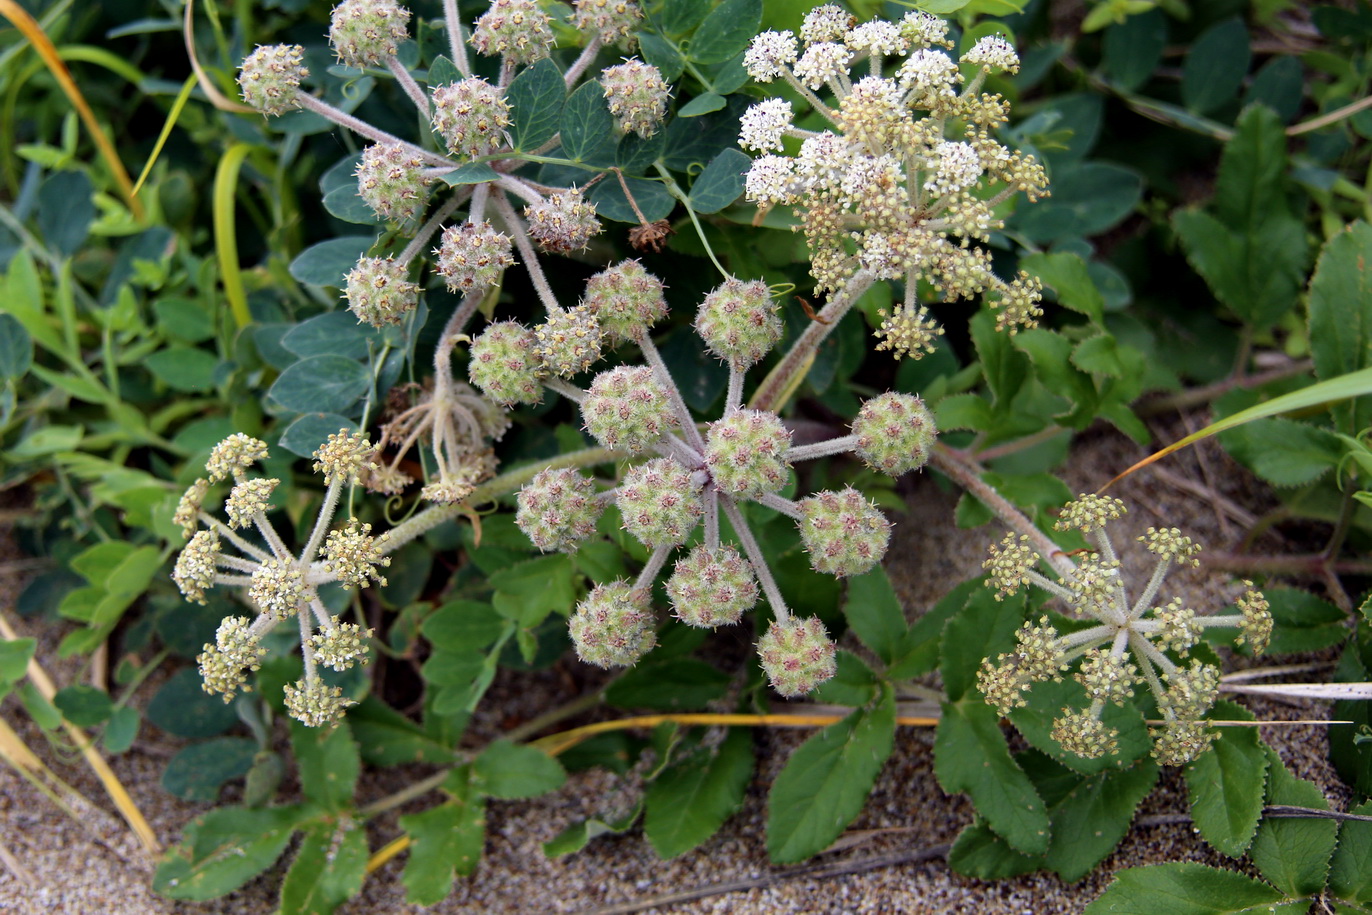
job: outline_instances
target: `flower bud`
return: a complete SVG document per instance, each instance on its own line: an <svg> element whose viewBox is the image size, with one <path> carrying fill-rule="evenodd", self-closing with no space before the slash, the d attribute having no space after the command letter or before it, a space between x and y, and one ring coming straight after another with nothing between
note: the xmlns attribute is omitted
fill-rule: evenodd
<svg viewBox="0 0 1372 915"><path fill-rule="evenodd" d="M853 434L857 437L856 453L872 468L894 477L923 466L926 462L937 435L933 416L918 396L889 392L864 402L852 425Z"/></svg>
<svg viewBox="0 0 1372 915"><path fill-rule="evenodd" d="M636 340L667 313L662 281L646 271L638 260L626 260L591 277L587 283L584 305L594 314L603 332L614 342Z"/></svg>
<svg viewBox="0 0 1372 915"><path fill-rule="evenodd" d="M759 280L745 282L731 277L706 296L697 314L695 328L713 354L743 371L760 361L781 338L782 326L766 284Z"/></svg>
<svg viewBox="0 0 1372 915"><path fill-rule="evenodd" d="M767 493L775 493L785 485L789 474L789 464L785 456L791 445L791 434L775 414L754 410L736 409L711 425L707 436L705 460L713 481L721 490L729 494L751 499Z"/></svg>
<svg viewBox="0 0 1372 915"><path fill-rule="evenodd" d="M429 180L422 174L423 161L417 156L396 142L368 145L355 172L358 182L358 193L365 203L380 217L392 223L403 225L415 222L423 214L427 200Z"/></svg>
<svg viewBox="0 0 1372 915"><path fill-rule="evenodd" d="M656 133L666 114L668 95L668 88L659 68L632 58L622 64L606 68L601 73L600 81L609 110L619 130L626 133L632 132L645 139Z"/></svg>
<svg viewBox="0 0 1372 915"><path fill-rule="evenodd" d="M760 662L773 688L782 696L793 697L807 694L836 674L836 647L829 638L822 622L816 617L804 618L788 617L773 622L757 644Z"/></svg>
<svg viewBox="0 0 1372 915"><path fill-rule="evenodd" d="M594 204L584 200L580 190L575 188L550 194L544 199L525 208L529 235L547 251L553 253L564 253L585 248L590 238L601 232L601 225L596 216L596 208Z"/></svg>
<svg viewBox="0 0 1372 915"><path fill-rule="evenodd" d="M454 84L440 86L433 90L433 126L444 139L450 152L456 156L471 158L492 154L506 142L505 128L510 124L510 109L500 90L480 77L471 77Z"/></svg>
<svg viewBox="0 0 1372 915"><path fill-rule="evenodd" d="M287 619L294 615L308 595L309 589L299 568L277 559L270 559L265 561L253 572L248 590L249 596L263 613L279 620Z"/></svg>
<svg viewBox="0 0 1372 915"><path fill-rule="evenodd" d="M569 631L579 657L585 662L604 668L633 665L656 645L654 620L649 603L649 595L645 590L635 589L627 582L617 581L598 586L579 604L569 622Z"/></svg>
<svg viewBox="0 0 1372 915"><path fill-rule="evenodd" d="M622 366L597 374L581 406L586 429L604 447L636 454L649 450L676 422L667 393L656 380L652 369L645 366Z"/></svg>
<svg viewBox="0 0 1372 915"><path fill-rule="evenodd" d="M572 22L577 30L600 38L603 44L630 48L636 43L633 33L643 15L637 3L626 0L574 0Z"/></svg>
<svg viewBox="0 0 1372 915"><path fill-rule="evenodd" d="M580 542L592 534L602 507L596 496L593 481L571 469L549 469L540 472L522 488L517 498L516 525L542 551L559 550L572 553Z"/></svg>
<svg viewBox="0 0 1372 915"><path fill-rule="evenodd" d="M435 252L437 259L435 268L437 273L445 278L450 291L466 294L486 289L498 283L504 270L515 263L512 253L512 240L507 236L498 232L486 221L479 225L468 222L460 226L448 226L442 233L440 246Z"/></svg>
<svg viewBox="0 0 1372 915"><path fill-rule="evenodd" d="M470 381L493 400L507 406L517 403L539 403L542 398L542 387L539 381L541 362L536 352L537 340L534 332L513 321L490 324L470 346L468 373Z"/></svg>
<svg viewBox="0 0 1372 915"><path fill-rule="evenodd" d="M744 613L756 604L759 592L757 582L748 563L734 548L725 546L712 550L702 544L693 549L687 556L676 563L674 572L666 584L666 590L678 618L688 625L705 628L712 628L736 623Z"/></svg>
<svg viewBox="0 0 1372 915"><path fill-rule="evenodd" d="M359 68L381 65L396 54L398 43L409 37L406 26L412 13L392 0L344 0L332 10L329 38L330 44L341 63L347 66Z"/></svg>
<svg viewBox="0 0 1372 915"><path fill-rule="evenodd" d="M277 116L299 107L298 94L299 83L310 73L303 63L304 48L299 45L281 45L260 46L243 61L238 79L244 102L268 116Z"/></svg>
<svg viewBox="0 0 1372 915"><path fill-rule="evenodd" d="M535 328L535 352L548 372L559 377L568 377L586 369L600 357L602 335L599 325L591 311L583 305L567 310L550 313L545 322Z"/></svg>
<svg viewBox="0 0 1372 915"><path fill-rule="evenodd" d="M628 471L617 489L616 502L624 522L624 528L638 541L651 549L676 546L685 542L704 514L698 486L693 483L693 472L672 458L655 458Z"/></svg>
<svg viewBox="0 0 1372 915"><path fill-rule="evenodd" d="M300 680L284 687L285 705L289 715L308 727L318 727L332 724L342 719L346 709L356 704L352 699L343 698L341 687L329 687L320 680Z"/></svg>
<svg viewBox="0 0 1372 915"><path fill-rule="evenodd" d="M383 258L362 256L345 278L345 297L349 308L360 322L376 327L398 322L418 304L419 286L408 280L408 265L388 256Z"/></svg>
<svg viewBox="0 0 1372 915"><path fill-rule="evenodd" d="M803 516L799 524L802 540L809 554L812 568L819 572L845 577L863 574L876 565L885 554L889 541L891 525L877 508L851 486L840 492L821 492L798 503Z"/></svg>
<svg viewBox="0 0 1372 915"><path fill-rule="evenodd" d="M515 64L527 65L547 56L554 39L549 18L534 0L493 0L487 12L477 20L470 42L479 53L486 56L503 55Z"/></svg>
<svg viewBox="0 0 1372 915"><path fill-rule="evenodd" d="M325 443L321 444L312 455L315 459L312 470L323 475L326 485L341 484L357 485L362 474L375 469L375 450L361 431L350 432L345 428L329 435Z"/></svg>

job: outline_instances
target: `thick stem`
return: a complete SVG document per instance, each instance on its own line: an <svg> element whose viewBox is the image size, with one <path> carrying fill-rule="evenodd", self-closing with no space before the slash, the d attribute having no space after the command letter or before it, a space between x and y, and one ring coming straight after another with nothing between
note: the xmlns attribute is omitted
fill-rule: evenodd
<svg viewBox="0 0 1372 915"><path fill-rule="evenodd" d="M857 446L857 435L848 435L821 442L789 449L784 458L791 463L819 458L851 451Z"/></svg>
<svg viewBox="0 0 1372 915"><path fill-rule="evenodd" d="M227 540L243 553L263 562L273 558L271 554L242 538L219 519L202 511L199 515L199 520L217 531L221 537Z"/></svg>
<svg viewBox="0 0 1372 915"><path fill-rule="evenodd" d="M725 408L723 413L726 415L742 406L744 373L732 360L729 365L729 373Z"/></svg>
<svg viewBox="0 0 1372 915"><path fill-rule="evenodd" d="M457 0L444 0L444 9L445 27L448 35L451 57L452 61L463 76L468 78L473 74L467 53L460 17Z"/></svg>
<svg viewBox="0 0 1372 915"><path fill-rule="evenodd" d="M803 520L803 514L797 502L773 493L766 493L756 499L758 503L798 521Z"/></svg>
<svg viewBox="0 0 1372 915"><path fill-rule="evenodd" d="M593 60L601 47L601 38L597 35L587 45L566 72L564 76L565 87L569 90L585 71Z"/></svg>
<svg viewBox="0 0 1372 915"><path fill-rule="evenodd" d="M296 95L303 107L318 114L339 125L379 143L397 144L431 165L443 167L448 170L453 169L453 163L449 160L379 129L313 96L303 92Z"/></svg>
<svg viewBox="0 0 1372 915"><path fill-rule="evenodd" d="M705 442L696 426L682 395L662 357L646 331L639 335L637 340L644 358L652 368L658 381L666 390L674 411L692 447L703 454L705 450Z"/></svg>
<svg viewBox="0 0 1372 915"><path fill-rule="evenodd" d="M720 543L719 507L720 503L718 490L711 484L704 493L705 507L704 516L705 546L712 552L719 549Z"/></svg>
<svg viewBox="0 0 1372 915"><path fill-rule="evenodd" d="M306 613L297 611L301 640L301 645L304 664L305 680L307 684L311 684L317 680L318 676L313 647L310 643L311 630Z"/></svg>
<svg viewBox="0 0 1372 915"><path fill-rule="evenodd" d="M424 90L419 86L410 73L394 55L387 57L386 64L388 68L424 118L428 120L431 116L429 100Z"/></svg>
<svg viewBox="0 0 1372 915"><path fill-rule="evenodd" d="M751 530L731 497L719 494L720 505L729 519L768 601L771 605L777 622L785 622L791 617L791 613L767 564L764 555Z"/></svg>
<svg viewBox="0 0 1372 915"><path fill-rule="evenodd" d="M564 379L553 376L550 376L539 381L545 388L558 394L579 405L584 401L586 394L584 390Z"/></svg>
<svg viewBox="0 0 1372 915"><path fill-rule="evenodd" d="M277 532L267 519L264 513L258 512L253 515L252 519L259 532L278 560L287 563L292 562L294 558Z"/></svg>
<svg viewBox="0 0 1372 915"><path fill-rule="evenodd" d="M464 201L464 196L459 194L443 204L420 228L399 255L398 260L401 264L407 264L422 251L445 221L453 214Z"/></svg>
<svg viewBox="0 0 1372 915"><path fill-rule="evenodd" d="M510 230L515 244L519 250L530 279L541 301L549 315L556 314L563 310L557 301L542 269L536 253L528 237L527 228L512 207L503 193L492 194L492 203Z"/></svg>
<svg viewBox="0 0 1372 915"><path fill-rule="evenodd" d="M807 369L816 350L860 296L875 283L875 276L864 268L855 273L841 292L829 301L795 342L782 360L772 369L754 394L751 403L753 409L776 411L783 406L783 395L787 395L798 381L798 376Z"/></svg>
<svg viewBox="0 0 1372 915"><path fill-rule="evenodd" d="M336 479L328 485L315 525L303 551L301 555L301 568L307 568L314 560L317 550L323 541L336 509L342 489L342 484L341 480Z"/></svg>
<svg viewBox="0 0 1372 915"><path fill-rule="evenodd" d="M657 576L674 548L673 546L660 546L653 551L644 567L639 574L634 584L634 589L644 589L650 591Z"/></svg>

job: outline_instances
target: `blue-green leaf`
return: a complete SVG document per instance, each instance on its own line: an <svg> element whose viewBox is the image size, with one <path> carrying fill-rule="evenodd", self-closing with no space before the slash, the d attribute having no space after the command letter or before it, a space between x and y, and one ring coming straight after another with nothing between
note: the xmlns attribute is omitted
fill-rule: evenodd
<svg viewBox="0 0 1372 915"><path fill-rule="evenodd" d="M743 192L746 174L752 163L752 159L738 149L726 148L715 156L692 185L690 195L690 205L697 212L703 214L715 213L734 202Z"/></svg>
<svg viewBox="0 0 1372 915"><path fill-rule="evenodd" d="M708 14L693 35L689 48L690 57L696 62L706 64L723 63L744 50L759 30L763 8L762 0L726 0Z"/></svg>
<svg viewBox="0 0 1372 915"><path fill-rule="evenodd" d="M1215 24L1202 33L1191 47L1184 63L1181 90L1186 107L1194 112L1205 114L1236 97L1247 71L1252 56L1248 31L1241 18L1234 17Z"/></svg>
<svg viewBox="0 0 1372 915"><path fill-rule="evenodd" d="M214 810L191 821L185 829L185 839L166 853L153 878L153 890L172 899L203 901L219 897L239 887L274 863L285 848L303 815L298 807L255 809L229 807Z"/></svg>
<svg viewBox="0 0 1372 915"><path fill-rule="evenodd" d="M590 165L605 166L614 164L617 141L613 119L606 105L602 88L598 82L589 80L568 97L561 119L561 143L564 156L573 161Z"/></svg>
<svg viewBox="0 0 1372 915"><path fill-rule="evenodd" d="M17 378L25 374L32 363L33 345L30 335L17 318L7 312L0 312L0 379Z"/></svg>
<svg viewBox="0 0 1372 915"><path fill-rule="evenodd" d="M355 266L359 258L367 252L376 241L375 236L345 236L320 242L306 249L292 261L289 270L292 277L304 284L342 288L346 274Z"/></svg>
<svg viewBox="0 0 1372 915"><path fill-rule="evenodd" d="M300 360L289 367L279 376L268 391L268 396L283 408L297 412L343 413L370 390L371 379L367 370L359 361L336 355L320 355Z"/></svg>
<svg viewBox="0 0 1372 915"><path fill-rule="evenodd" d="M330 354L355 359L366 358L370 350L381 346L382 336L379 330L358 320L351 312L341 310L321 314L297 324L281 338L281 345L299 357L305 357Z"/></svg>
<svg viewBox="0 0 1372 915"><path fill-rule="evenodd" d="M278 441L279 445L299 457L311 458L318 447L327 441L328 436L345 429L349 432L357 431L357 425L353 420L336 413L304 413L291 423L283 433Z"/></svg>
<svg viewBox="0 0 1372 915"><path fill-rule="evenodd" d="M557 132L566 95L566 86L556 64L549 58L543 58L520 72L511 83L506 92L506 99L511 109L510 135L516 150L530 151L542 145Z"/></svg>
<svg viewBox="0 0 1372 915"><path fill-rule="evenodd" d="M239 737L221 737L186 746L169 761L162 777L162 787L175 796L190 802L213 803L218 799L220 789L226 782L244 776L252 767L257 748L255 741Z"/></svg>

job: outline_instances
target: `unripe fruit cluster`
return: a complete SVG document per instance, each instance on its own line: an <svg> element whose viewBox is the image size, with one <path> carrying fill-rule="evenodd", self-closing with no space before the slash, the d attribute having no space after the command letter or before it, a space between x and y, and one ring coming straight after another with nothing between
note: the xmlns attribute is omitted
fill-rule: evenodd
<svg viewBox="0 0 1372 915"><path fill-rule="evenodd" d="M584 303L596 317L604 333L614 342L634 340L667 314L667 306L663 293L663 284L658 278L647 272L638 260L627 260L589 278Z"/></svg>
<svg viewBox="0 0 1372 915"><path fill-rule="evenodd" d="M839 492L821 492L801 501L799 506L803 516L800 525L802 541L809 554L812 567L822 573L845 577L863 574L875 566L885 554L889 540L891 525L877 508L851 486Z"/></svg>
<svg viewBox="0 0 1372 915"><path fill-rule="evenodd" d="M647 591L633 588L628 582L618 581L596 586L578 606L569 623L569 631L579 657L585 662L604 668L632 665L656 645L656 634Z"/></svg>
<svg viewBox="0 0 1372 915"><path fill-rule="evenodd" d="M398 43L408 38L407 26L411 13L392 0L343 0L332 11L329 41L337 56L344 65L360 68L381 65L396 54Z"/></svg>
<svg viewBox="0 0 1372 915"><path fill-rule="evenodd" d="M724 546L712 550L701 544L677 562L673 574L667 581L666 590L678 618L690 626L710 628L737 623L744 613L756 604L759 592L757 581L746 561L733 547Z"/></svg>
<svg viewBox="0 0 1372 915"><path fill-rule="evenodd" d="M512 320L490 324L470 346L468 372L470 381L495 402L508 406L517 403L537 403L541 401L542 389L540 382L541 362L536 352L537 339L533 331Z"/></svg>
<svg viewBox="0 0 1372 915"><path fill-rule="evenodd" d="M736 408L720 420L710 425L706 446L705 460L715 485L727 493L749 499L776 492L784 486L789 474L789 464L784 456L791 445L791 436L779 417L772 413Z"/></svg>
<svg viewBox="0 0 1372 915"><path fill-rule="evenodd" d="M593 532L601 510L601 504L596 497L593 481L570 469L546 469L535 476L520 492L517 498L516 525L542 551L559 550L570 551Z"/></svg>
<svg viewBox="0 0 1372 915"><path fill-rule="evenodd" d="M503 55L515 65L528 65L548 55L548 50L554 39L549 18L534 0L493 0L487 12L478 18L470 42L479 53L486 56Z"/></svg>
<svg viewBox="0 0 1372 915"><path fill-rule="evenodd" d="M618 487L616 502L624 522L624 528L636 539L650 549L677 546L685 542L702 517L703 509L698 486L693 479L693 472L672 458L656 458L628 471Z"/></svg>
<svg viewBox="0 0 1372 915"><path fill-rule="evenodd" d="M423 161L398 143L368 145L355 172L358 182L358 193L365 203L383 219L400 224L413 222L423 213L428 194L429 181L423 174Z"/></svg>
<svg viewBox="0 0 1372 915"><path fill-rule="evenodd" d="M759 660L773 687L781 696L792 697L808 694L819 685L833 677L836 671L836 647L829 638L822 622L814 617L803 618L788 617L773 622L758 643Z"/></svg>
<svg viewBox="0 0 1372 915"><path fill-rule="evenodd" d="M638 454L650 449L667 430L676 424L667 393L657 381L651 368L622 366L600 373L593 381L582 404L582 412L587 430L603 447Z"/></svg>
<svg viewBox="0 0 1372 915"><path fill-rule="evenodd" d="M495 152L505 141L505 128L510 124L510 109L499 89L479 77L471 77L456 83L437 87L433 92L433 126L444 139L450 152L455 156L474 158Z"/></svg>
<svg viewBox="0 0 1372 915"><path fill-rule="evenodd" d="M504 270L514 264L511 239L493 228L490 223L484 221L478 225L468 222L458 226L450 226L444 229L439 248L434 252L437 256L435 271L444 277L450 290L465 294L482 290L493 286L499 281Z"/></svg>
<svg viewBox="0 0 1372 915"><path fill-rule="evenodd" d="M864 402L852 425L853 434L857 437L856 453L871 467L892 476L896 476L921 467L927 462L930 450L936 440L937 432L933 416L920 398L912 395L890 392Z"/></svg>
<svg viewBox="0 0 1372 915"><path fill-rule="evenodd" d="M408 281L408 265L391 257L380 258L362 257L347 275L345 282L345 296L349 308L360 321L378 327L398 322L418 304L419 285Z"/></svg>
<svg viewBox="0 0 1372 915"><path fill-rule="evenodd" d="M656 133L666 115L668 95L668 87L659 68L632 58L622 64L606 68L601 73L600 81L609 110L620 131L627 133L632 132L645 139Z"/></svg>
<svg viewBox="0 0 1372 915"><path fill-rule="evenodd" d="M303 64L303 46L281 44L257 47L242 63L238 80L244 101L267 116L278 116L299 107L298 88L302 80L310 74Z"/></svg>
<svg viewBox="0 0 1372 915"><path fill-rule="evenodd" d="M567 310L550 313L544 323L537 326L534 331L536 339L535 350L545 370L555 376L568 377L586 369L600 357L602 335L599 325L591 311L582 305Z"/></svg>
<svg viewBox="0 0 1372 915"><path fill-rule="evenodd" d="M766 284L758 280L745 282L731 277L706 296L698 312L695 325L697 331L713 354L743 371L760 361L781 338L782 326Z"/></svg>
<svg viewBox="0 0 1372 915"><path fill-rule="evenodd" d="M601 232L601 225L596 215L596 208L594 204L584 200L580 189L572 189L551 193L544 199L525 208L529 234L547 251L554 253L564 253L585 248L590 238Z"/></svg>

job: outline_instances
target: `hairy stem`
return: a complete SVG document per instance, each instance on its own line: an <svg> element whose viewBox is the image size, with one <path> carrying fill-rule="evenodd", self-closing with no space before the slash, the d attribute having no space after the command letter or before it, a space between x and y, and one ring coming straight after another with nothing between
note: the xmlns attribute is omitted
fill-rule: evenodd
<svg viewBox="0 0 1372 915"><path fill-rule="evenodd" d="M719 501L724 512L729 519L769 603L778 622L784 622L790 618L791 614L771 572L764 555L749 526L731 497L720 494Z"/></svg>
<svg viewBox="0 0 1372 915"><path fill-rule="evenodd" d="M453 163L449 160L379 129L311 95L301 92L296 97L304 108L320 115L333 122L375 142L398 145L431 165L443 167L448 170L453 169Z"/></svg>

